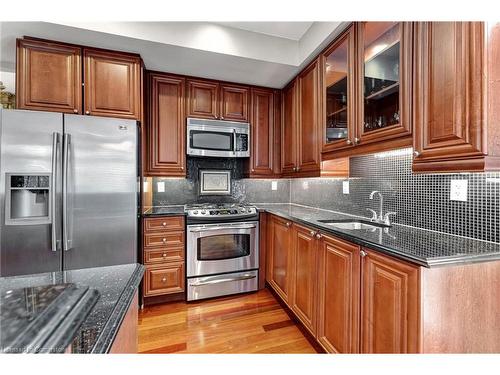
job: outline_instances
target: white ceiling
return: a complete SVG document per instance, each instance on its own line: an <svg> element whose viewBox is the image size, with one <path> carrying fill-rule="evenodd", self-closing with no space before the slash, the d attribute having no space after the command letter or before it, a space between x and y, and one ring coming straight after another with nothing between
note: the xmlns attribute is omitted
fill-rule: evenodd
<svg viewBox="0 0 500 375"><path fill-rule="evenodd" d="M281 88L301 70L312 58L344 29L346 23L338 22L226 22L222 23L208 22L98 22L88 23L0 22L0 71L15 72L15 39L25 35L83 45L139 53L142 57L147 69L277 88Z"/></svg>
<svg viewBox="0 0 500 375"><path fill-rule="evenodd" d="M297 41L301 39L314 22L216 22L219 24L230 27L254 32L274 36L293 40Z"/></svg>

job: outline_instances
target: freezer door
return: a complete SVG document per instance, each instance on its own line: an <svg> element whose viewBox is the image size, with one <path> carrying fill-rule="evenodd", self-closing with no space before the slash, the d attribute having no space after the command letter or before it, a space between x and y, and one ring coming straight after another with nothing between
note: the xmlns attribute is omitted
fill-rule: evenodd
<svg viewBox="0 0 500 375"><path fill-rule="evenodd" d="M6 276L58 271L62 270L61 231L61 145L63 126L63 114L33 111L11 110L0 110L0 266L0 276Z"/></svg>
<svg viewBox="0 0 500 375"><path fill-rule="evenodd" d="M63 244L63 255L64 269L75 269L137 262L137 248L137 125L135 121L76 115L64 115L63 166Z"/></svg>

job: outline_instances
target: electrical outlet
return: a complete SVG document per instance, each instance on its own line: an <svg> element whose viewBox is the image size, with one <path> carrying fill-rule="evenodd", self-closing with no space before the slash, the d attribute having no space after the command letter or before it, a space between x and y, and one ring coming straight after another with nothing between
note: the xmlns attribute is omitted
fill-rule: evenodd
<svg viewBox="0 0 500 375"><path fill-rule="evenodd" d="M277 189L277 185L278 185L277 181L272 181L271 185L271 189L272 191L276 191Z"/></svg>
<svg viewBox="0 0 500 375"><path fill-rule="evenodd" d="M349 180L345 180L347 181L343 181L342 186L343 194L349 194Z"/></svg>
<svg viewBox="0 0 500 375"><path fill-rule="evenodd" d="M468 180L463 179L465 180L451 180L450 187L450 200L457 201L467 201L468 197Z"/></svg>
<svg viewBox="0 0 500 375"><path fill-rule="evenodd" d="M162 193L160 192L165 192L165 183L162 181L158 182L157 183L157 192Z"/></svg>

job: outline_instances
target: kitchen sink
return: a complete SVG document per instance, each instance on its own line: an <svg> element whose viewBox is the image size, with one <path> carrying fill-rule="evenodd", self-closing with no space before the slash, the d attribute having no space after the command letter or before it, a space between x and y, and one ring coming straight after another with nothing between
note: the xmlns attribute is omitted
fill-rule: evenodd
<svg viewBox="0 0 500 375"><path fill-rule="evenodd" d="M383 228L388 228L391 226L386 224L373 222L366 220L353 220L347 219L345 220L318 220L319 222L327 224L335 228L349 230L367 230Z"/></svg>

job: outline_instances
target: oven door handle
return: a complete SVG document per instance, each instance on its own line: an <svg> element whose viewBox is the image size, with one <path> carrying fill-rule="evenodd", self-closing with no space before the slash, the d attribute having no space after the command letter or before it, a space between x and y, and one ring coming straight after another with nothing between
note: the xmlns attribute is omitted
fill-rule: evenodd
<svg viewBox="0 0 500 375"><path fill-rule="evenodd" d="M215 278L211 280L195 282L190 284L190 286L197 286L210 285L223 283L230 282L247 280L256 278L256 275L252 274L243 274L245 275L235 277L217 278Z"/></svg>
<svg viewBox="0 0 500 375"><path fill-rule="evenodd" d="M198 228L188 229L189 232L196 233L208 231L226 230L239 229L251 229L256 228L255 224L251 225L225 226L210 227Z"/></svg>

